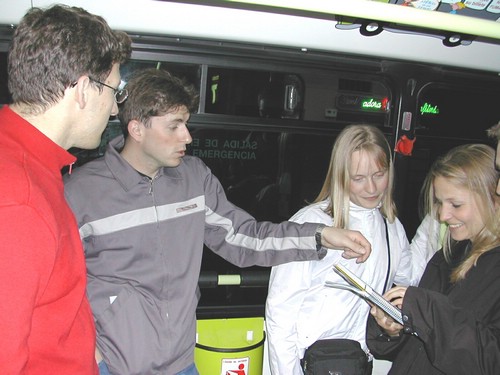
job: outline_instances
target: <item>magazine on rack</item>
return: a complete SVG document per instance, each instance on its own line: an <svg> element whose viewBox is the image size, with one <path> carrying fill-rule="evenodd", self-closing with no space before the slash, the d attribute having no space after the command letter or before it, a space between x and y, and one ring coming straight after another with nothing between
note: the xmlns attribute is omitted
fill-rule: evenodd
<svg viewBox="0 0 500 375"><path fill-rule="evenodd" d="M343 284L326 281L324 286L341 289L348 290L356 294L380 308L397 322L402 325L403 323L401 310L386 300L378 293L367 284L346 268L338 264L334 266L334 271L342 277L348 284Z"/></svg>

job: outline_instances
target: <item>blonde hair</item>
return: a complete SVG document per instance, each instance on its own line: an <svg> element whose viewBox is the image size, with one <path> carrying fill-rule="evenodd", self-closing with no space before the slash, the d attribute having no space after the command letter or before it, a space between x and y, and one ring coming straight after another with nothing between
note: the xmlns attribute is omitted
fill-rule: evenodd
<svg viewBox="0 0 500 375"><path fill-rule="evenodd" d="M499 198L496 194L496 188L499 176L499 172L494 168L495 152L490 146L480 144L470 144L456 147L435 161L430 170L428 176L429 181L433 182L437 177L441 177L459 188L464 188L471 192L477 205L484 224L483 229L471 239L472 247L467 257L452 271L451 281L455 282L464 279L470 269L474 266L481 255L500 244L499 229L499 215L497 205ZM443 249L445 258L450 261L455 241L452 240L448 229L446 234ZM432 198L431 214L434 218L439 219L439 206L435 199L435 192L432 183L429 187L429 202Z"/></svg>
<svg viewBox="0 0 500 375"><path fill-rule="evenodd" d="M351 125L343 129L336 140L332 150L328 171L324 182L320 192L314 201L314 203L330 199L330 203L325 211L333 217L333 226L341 228L348 228L349 222L350 182L350 170L352 155L355 151L363 151L374 157L379 167L387 170L389 180L387 189L382 199L380 210L383 215L392 223L396 217L396 209L392 197L394 176L392 155L390 146L381 130L375 127L367 125Z"/></svg>

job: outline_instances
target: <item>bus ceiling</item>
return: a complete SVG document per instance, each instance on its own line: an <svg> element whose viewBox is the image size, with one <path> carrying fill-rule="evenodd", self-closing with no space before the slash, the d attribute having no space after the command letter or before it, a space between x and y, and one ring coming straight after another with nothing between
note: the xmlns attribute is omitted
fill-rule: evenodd
<svg viewBox="0 0 500 375"><path fill-rule="evenodd" d="M137 34L158 35L180 38L200 38L221 42L235 42L292 48L304 53L311 51L331 52L425 63L500 73L500 25L497 21L500 10L500 2L495 0L472 1L394 0L375 1L365 0L253 0L247 1L225 0L173 1L151 0L62 0L58 2L82 7L105 18L113 28ZM54 4L53 0L2 0L2 12L0 16L0 25L15 25L30 7L44 7Z"/></svg>

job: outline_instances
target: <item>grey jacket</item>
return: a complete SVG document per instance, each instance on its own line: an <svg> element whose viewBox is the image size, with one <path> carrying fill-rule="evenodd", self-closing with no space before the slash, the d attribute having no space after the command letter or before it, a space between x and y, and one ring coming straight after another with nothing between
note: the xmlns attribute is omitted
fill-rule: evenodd
<svg viewBox="0 0 500 375"><path fill-rule="evenodd" d="M270 266L294 260L312 260L322 258L326 253L326 248L317 252L314 234L318 224L309 224L257 222L244 211L227 201L223 188L218 180L201 160L195 157L186 156L177 168L163 168L153 180L139 174L121 156L118 151L123 145L123 137L118 137L111 142L104 157L88 163L65 176L66 197L76 216L85 250L88 273L88 293L97 326L97 345L112 373L117 375L150 374L170 375L180 371L192 363L194 359L197 297L196 292L204 244L228 261L242 267L253 265Z"/></svg>

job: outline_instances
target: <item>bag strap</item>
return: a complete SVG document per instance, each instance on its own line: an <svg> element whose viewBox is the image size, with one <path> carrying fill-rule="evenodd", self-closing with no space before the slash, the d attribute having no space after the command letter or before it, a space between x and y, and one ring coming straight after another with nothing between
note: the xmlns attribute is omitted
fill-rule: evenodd
<svg viewBox="0 0 500 375"><path fill-rule="evenodd" d="M384 222L386 237L387 248L388 254L388 265L386 277L384 285L383 293L385 293L387 291L388 285L387 285L389 280L391 265L391 258L390 245L388 227L387 222L385 216L384 218Z"/></svg>

